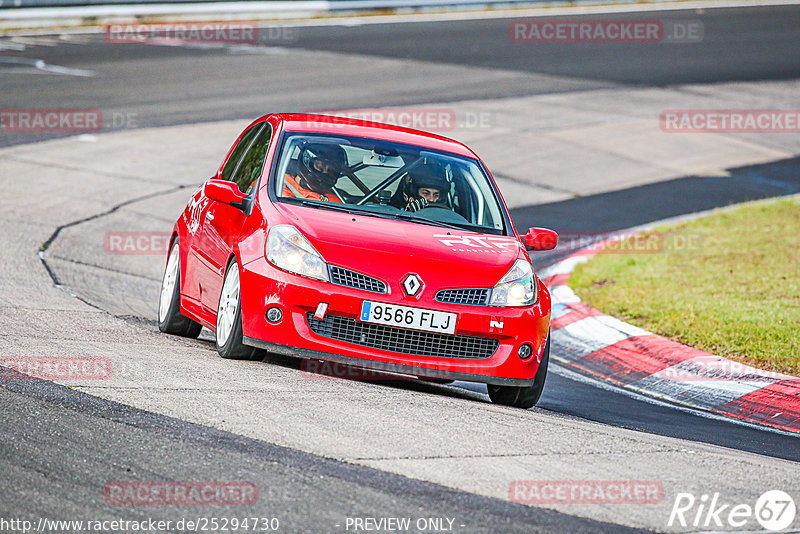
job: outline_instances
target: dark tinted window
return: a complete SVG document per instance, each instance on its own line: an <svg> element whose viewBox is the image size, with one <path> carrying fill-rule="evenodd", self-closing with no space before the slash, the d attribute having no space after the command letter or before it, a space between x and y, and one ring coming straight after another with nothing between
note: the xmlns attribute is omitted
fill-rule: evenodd
<svg viewBox="0 0 800 534"><path fill-rule="evenodd" d="M239 187L242 192L248 194L257 181L260 176L269 146L272 134L271 124L265 123L264 127L256 137L255 140L245 154L240 163L233 176L233 180Z"/></svg>
<svg viewBox="0 0 800 534"><path fill-rule="evenodd" d="M253 139L261 128L262 124L257 124L250 128L241 138L234 149L224 167L221 174L221 179L229 181L231 180L234 172L242 156L249 147Z"/></svg>

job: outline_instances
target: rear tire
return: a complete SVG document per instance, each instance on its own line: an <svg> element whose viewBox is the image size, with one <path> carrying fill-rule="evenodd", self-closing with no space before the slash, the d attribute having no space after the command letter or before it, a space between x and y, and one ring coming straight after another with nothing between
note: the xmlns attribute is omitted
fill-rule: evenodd
<svg viewBox="0 0 800 534"><path fill-rule="evenodd" d="M180 254L178 238L176 238L171 247L162 281L158 313L158 324L160 332L191 338L198 338L202 325L180 314Z"/></svg>
<svg viewBox="0 0 800 534"><path fill-rule="evenodd" d="M242 328L239 271L237 262L234 257L227 267L218 305L216 327L216 348L221 357L228 359L247 360L261 359L263 355L260 349L243 344L243 333Z"/></svg>
<svg viewBox="0 0 800 534"><path fill-rule="evenodd" d="M526 409L533 407L537 403L540 398L544 388L549 360L550 344L550 335L548 331L548 337L540 365L535 376L533 385L524 387L488 385L488 394L493 403L514 407Z"/></svg>

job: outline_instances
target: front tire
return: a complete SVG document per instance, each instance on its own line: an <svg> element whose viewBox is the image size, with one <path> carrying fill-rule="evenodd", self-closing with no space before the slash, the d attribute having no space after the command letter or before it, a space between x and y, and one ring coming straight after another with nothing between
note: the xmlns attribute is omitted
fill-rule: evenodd
<svg viewBox="0 0 800 534"><path fill-rule="evenodd" d="M240 282L238 265L234 257L227 267L219 302L217 313L216 330L216 347L219 355L227 359L248 360L261 359L261 350L243 344L243 337L241 313Z"/></svg>
<svg viewBox="0 0 800 534"><path fill-rule="evenodd" d="M550 335L548 331L548 337L540 365L535 376L533 385L524 387L488 385L488 393L490 398L493 403L519 408L528 409L534 406L540 398L544 388L549 360L550 344Z"/></svg>
<svg viewBox="0 0 800 534"><path fill-rule="evenodd" d="M177 237L171 247L162 281L158 313L158 324L160 332L191 338L198 338L202 325L180 314L180 257L179 242Z"/></svg>

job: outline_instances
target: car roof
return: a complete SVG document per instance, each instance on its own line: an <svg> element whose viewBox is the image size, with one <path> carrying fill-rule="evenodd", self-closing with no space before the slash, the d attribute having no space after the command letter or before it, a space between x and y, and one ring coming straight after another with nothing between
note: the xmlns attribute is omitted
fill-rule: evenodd
<svg viewBox="0 0 800 534"><path fill-rule="evenodd" d="M399 126L350 118L325 115L293 113L269 114L261 119L275 117L282 121L286 131L348 135L378 139L407 144L448 152L467 157L478 159L477 155L463 144L451 139L438 135Z"/></svg>

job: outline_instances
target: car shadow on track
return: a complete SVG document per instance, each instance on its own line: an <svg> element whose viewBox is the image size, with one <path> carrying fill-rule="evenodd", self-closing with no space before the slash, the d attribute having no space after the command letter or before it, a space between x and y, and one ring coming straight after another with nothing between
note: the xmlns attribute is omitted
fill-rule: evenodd
<svg viewBox="0 0 800 534"><path fill-rule="evenodd" d="M520 415L527 411L552 417L585 420L642 432L710 444L800 462L800 437L751 426L694 411L683 410L679 407L640 396L632 395L599 381L595 385L586 377L569 376L556 364L551 362L544 391L538 405L529 410L509 409L517 411ZM303 373L313 374L315 379L343 380L366 383L393 389L439 396L445 398L491 404L484 384L459 381L448 384L438 384L407 376L362 369L342 364L331 365L323 362L282 355L265 353L259 363L281 367ZM204 329L199 339L185 341L216 353L213 334ZM158 329L154 321L143 321L151 324L153 329ZM311 367L308 362L319 362Z"/></svg>

